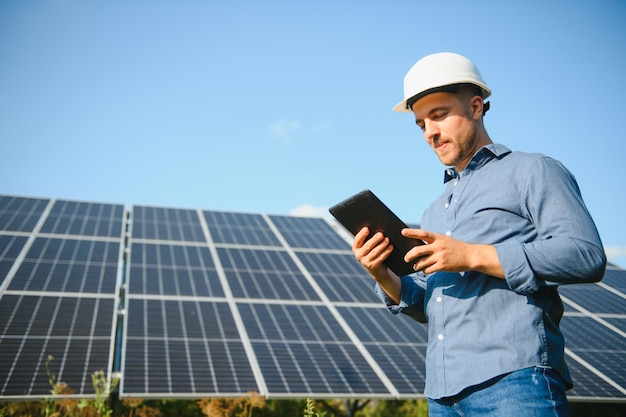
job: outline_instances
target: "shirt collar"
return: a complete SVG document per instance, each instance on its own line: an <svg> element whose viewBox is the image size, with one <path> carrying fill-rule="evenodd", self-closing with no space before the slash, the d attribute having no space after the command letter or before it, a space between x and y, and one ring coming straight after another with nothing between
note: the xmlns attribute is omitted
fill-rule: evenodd
<svg viewBox="0 0 626 417"><path fill-rule="evenodd" d="M447 168L444 172L444 184L451 180L452 180L459 177L459 175L457 171L453 168Z"/></svg>
<svg viewBox="0 0 626 417"><path fill-rule="evenodd" d="M499 159L511 152L509 148L500 144L491 143L483 147L473 156L465 170L477 170L495 157ZM453 179L459 178L461 174L452 167L448 167L444 172L444 184Z"/></svg>

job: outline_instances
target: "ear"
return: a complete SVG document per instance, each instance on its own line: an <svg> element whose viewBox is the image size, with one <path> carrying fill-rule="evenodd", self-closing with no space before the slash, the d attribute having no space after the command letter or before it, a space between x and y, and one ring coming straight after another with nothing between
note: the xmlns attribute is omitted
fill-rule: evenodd
<svg viewBox="0 0 626 417"><path fill-rule="evenodd" d="M483 116L484 104L483 99L479 96L473 96L470 100L470 111L473 119L476 120L480 120Z"/></svg>

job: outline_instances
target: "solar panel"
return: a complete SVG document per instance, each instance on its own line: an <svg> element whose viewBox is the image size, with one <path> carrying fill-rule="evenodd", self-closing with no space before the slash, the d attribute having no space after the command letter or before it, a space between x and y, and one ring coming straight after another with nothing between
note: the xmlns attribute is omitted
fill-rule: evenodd
<svg viewBox="0 0 626 417"><path fill-rule="evenodd" d="M52 207L40 232L61 235L97 236L118 238L122 229L123 220L123 207L120 205L67 201L57 201Z"/></svg>
<svg viewBox="0 0 626 417"><path fill-rule="evenodd" d="M374 283L370 276L365 274L361 266L355 262L352 253L339 253L297 252L297 256L331 302L354 302L356 303L365 302L375 303L380 308L379 298L374 294Z"/></svg>
<svg viewBox="0 0 626 417"><path fill-rule="evenodd" d="M236 311L228 299L222 283L223 275L214 255L215 248L207 244L206 221L200 212L181 209L134 207L127 271L126 313L124 324L124 351L121 368L123 376L120 386L120 395L138 397L232 396L251 391L260 391L244 342L238 331Z"/></svg>
<svg viewBox="0 0 626 417"><path fill-rule="evenodd" d="M606 285L613 289L622 293L626 293L626 280L624 274L624 270L619 269L616 267L612 267L609 263L609 267L606 271L604 276L602 280L602 284ZM622 309L622 313L625 311Z"/></svg>
<svg viewBox="0 0 626 417"><path fill-rule="evenodd" d="M607 382L603 375L599 371L592 368L579 358L573 359L570 355L567 361L571 376L574 382L574 387L567 392L568 399L576 401L587 400L603 401L607 399L620 399L624 397L623 391Z"/></svg>
<svg viewBox="0 0 626 417"><path fill-rule="evenodd" d="M626 272L610 264L601 283L561 286L559 290L566 307L566 313L561 322L561 328L566 339L566 353L575 388L568 394L570 398L626 398L626 361L626 333L625 329L626 317L626 281Z"/></svg>
<svg viewBox="0 0 626 417"><path fill-rule="evenodd" d="M91 374L96 371L110 369L111 335L111 324L114 311L114 300L108 299L4 294L0 303L0 327L3 331L0 349L2 353L1 373L2 387L2 396L14 397L27 396L42 396L50 393L51 388L45 362L50 358L49 368L59 381L63 381L78 394L94 393L91 384Z"/></svg>
<svg viewBox="0 0 626 417"><path fill-rule="evenodd" d="M388 392L381 380L328 309L319 305L243 304L239 304L244 323L260 365L269 393L274 396L301 396L312 395L325 396L334 395L338 396L349 395L361 397Z"/></svg>
<svg viewBox="0 0 626 417"><path fill-rule="evenodd" d="M223 297L224 293L219 281L217 270L208 248L204 246L185 245L165 243L160 244L135 242L131 246L129 268L129 293L147 295L151 294L208 297L216 296Z"/></svg>
<svg viewBox="0 0 626 417"><path fill-rule="evenodd" d="M422 393L425 385L425 361L427 341L427 329L406 316L391 317L387 311L376 304L375 306L361 307L343 307L339 308L341 314L372 356L385 372L399 393L398 397L413 397L418 393Z"/></svg>
<svg viewBox="0 0 626 417"><path fill-rule="evenodd" d="M0 195L0 231L30 232L34 229L49 201L50 200L42 199Z"/></svg>
<svg viewBox="0 0 626 417"><path fill-rule="evenodd" d="M126 338L123 386L123 394L133 396L194 396L216 393L227 396L258 390L251 368L247 364L247 355L239 337L229 305L224 302L212 302L193 300L149 299L131 298L129 302Z"/></svg>
<svg viewBox="0 0 626 417"><path fill-rule="evenodd" d="M8 398L23 398L49 396L51 390L49 373L56 376L56 382L65 382L76 395L94 395L91 374L102 369L110 379L112 365L116 312L118 303L117 290L123 244L124 211L121 205L0 196L0 396Z"/></svg>
<svg viewBox="0 0 626 417"><path fill-rule="evenodd" d="M0 235L0 288L2 288L5 277L8 275L9 271L13 266L19 254L26 243L27 238L24 236Z"/></svg>
<svg viewBox="0 0 626 417"><path fill-rule="evenodd" d="M193 242L204 241L202 231L195 212L192 210L186 210L180 209L176 210L154 207L137 206L133 208L133 221L132 234L133 238L144 239L153 239L167 241L189 241Z"/></svg>
<svg viewBox="0 0 626 417"><path fill-rule="evenodd" d="M267 223L260 214L236 213L206 211L203 213L212 241L217 244L229 244L255 246L262 246L281 247L280 242Z"/></svg>
<svg viewBox="0 0 626 417"><path fill-rule="evenodd" d="M580 284L578 285L560 286L559 293L570 301L570 305L574 303L581 308L595 313L604 314L616 313L615 314L625 313L624 299L623 294L615 293L599 285L593 284Z"/></svg>
<svg viewBox="0 0 626 417"><path fill-rule="evenodd" d="M50 392L46 372L47 355L52 355L51 370L76 390L77 396L92 395L90 375L94 370L120 371L120 397L163 398L187 398L241 396L252 390L270 398L423 398L427 327L403 315L392 316L381 304L373 289L374 281L355 260L341 227L321 218L137 206L126 215L121 205L0 196L0 396L11 398L45 396ZM559 287L566 308L561 327L566 338L566 357L576 387L567 393L571 400L626 401L626 271L611 265L601 283ZM118 317L123 317L117 341L115 337Z"/></svg>
<svg viewBox="0 0 626 417"><path fill-rule="evenodd" d="M269 250L218 248L217 252L234 297L239 298L269 299L278 300L319 300L309 282L286 251Z"/></svg>
<svg viewBox="0 0 626 417"><path fill-rule="evenodd" d="M119 265L120 241L105 241L79 240L67 238L35 238L28 252L22 261L13 279L6 289L10 291L54 291L78 293L93 293L114 295L116 286L116 278Z"/></svg>
<svg viewBox="0 0 626 417"><path fill-rule="evenodd" d="M294 217L286 216L278 216L274 215L269 217L272 223L276 226L277 230L284 238L289 247L298 248L333 249L346 250L346 241L339 236L323 219L319 218Z"/></svg>

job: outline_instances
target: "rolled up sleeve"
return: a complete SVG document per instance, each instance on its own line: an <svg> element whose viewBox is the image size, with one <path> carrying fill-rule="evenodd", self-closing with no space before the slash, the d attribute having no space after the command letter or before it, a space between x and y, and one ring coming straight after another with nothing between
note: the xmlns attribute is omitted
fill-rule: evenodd
<svg viewBox="0 0 626 417"><path fill-rule="evenodd" d="M596 227L584 203L575 178L562 164L548 157L537 159L528 174L524 186L524 206L528 217L535 227L536 237L529 242L511 240L495 245L508 284L512 290L524 294L535 292L542 286L590 282L602 280L606 265L606 256Z"/></svg>
<svg viewBox="0 0 626 417"><path fill-rule="evenodd" d="M401 298L399 304L392 300L380 286L378 283L375 287L376 293L387 308L392 314L402 313L407 315L417 321L423 323L428 322L424 310L425 288L425 278L416 274L401 277Z"/></svg>

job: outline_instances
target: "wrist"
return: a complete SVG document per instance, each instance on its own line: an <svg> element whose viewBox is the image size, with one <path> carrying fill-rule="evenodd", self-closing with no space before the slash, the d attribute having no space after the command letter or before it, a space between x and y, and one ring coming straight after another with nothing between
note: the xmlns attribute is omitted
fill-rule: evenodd
<svg viewBox="0 0 626 417"><path fill-rule="evenodd" d="M474 245L474 250L470 252L469 262L470 270L481 272L499 278L504 278L504 274L494 245L476 244L478 245Z"/></svg>

